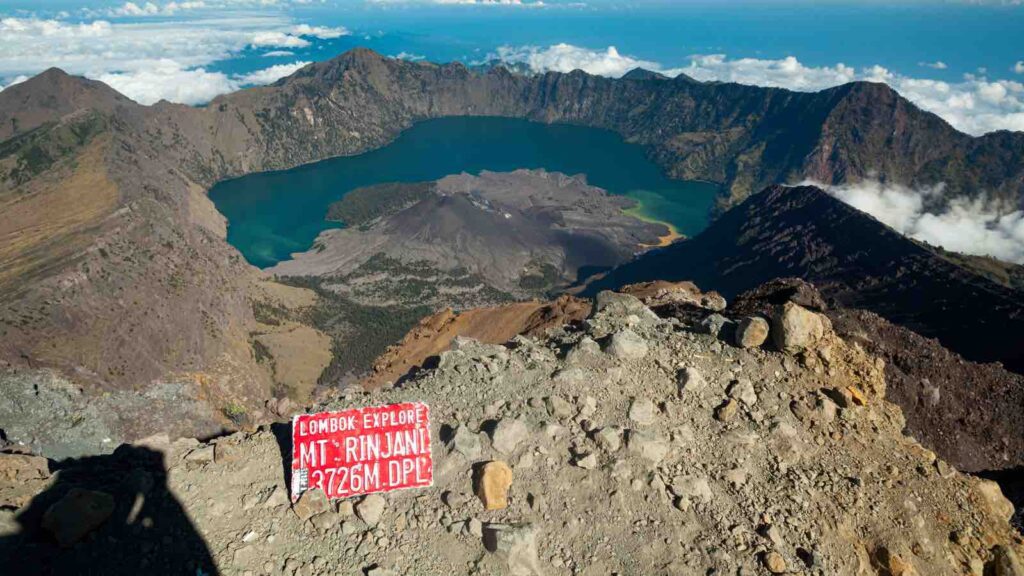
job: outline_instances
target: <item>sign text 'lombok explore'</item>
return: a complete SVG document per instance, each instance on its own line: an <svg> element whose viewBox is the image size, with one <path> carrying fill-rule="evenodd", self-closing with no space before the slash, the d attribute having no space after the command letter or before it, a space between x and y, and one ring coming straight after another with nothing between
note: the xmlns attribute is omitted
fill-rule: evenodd
<svg viewBox="0 0 1024 576"><path fill-rule="evenodd" d="M430 439L429 406L416 402L295 416L292 425L292 501L296 500L306 489L319 488L331 499L408 488L424 487L432 485L432 465Z"/></svg>

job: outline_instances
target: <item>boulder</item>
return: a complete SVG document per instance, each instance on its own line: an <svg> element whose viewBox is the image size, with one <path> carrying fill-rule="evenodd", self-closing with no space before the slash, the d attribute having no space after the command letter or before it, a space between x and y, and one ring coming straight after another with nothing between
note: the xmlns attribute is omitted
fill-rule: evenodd
<svg viewBox="0 0 1024 576"><path fill-rule="evenodd" d="M482 454L482 447L479 435L473 432L465 425L460 425L454 432L449 440L448 445L449 453L457 453L462 455L469 459L476 459Z"/></svg>
<svg viewBox="0 0 1024 576"><path fill-rule="evenodd" d="M484 527L483 534L485 548L489 551L504 557L510 575L517 576L540 576L542 572L539 565L536 538L536 530L533 524L489 524Z"/></svg>
<svg viewBox="0 0 1024 576"><path fill-rule="evenodd" d="M764 318L758 317L748 317L743 319L738 323L735 334L735 339L736 345L742 348L753 348L760 347L767 340L769 333L769 324Z"/></svg>
<svg viewBox="0 0 1024 576"><path fill-rule="evenodd" d="M609 453L619 451L622 441L622 429L616 426L609 426L600 429L593 433L593 437L596 444L603 450Z"/></svg>
<svg viewBox="0 0 1024 576"><path fill-rule="evenodd" d="M831 329L831 322L822 315L808 310L790 301L778 307L773 314L770 334L776 347L788 354L797 354L816 347Z"/></svg>
<svg viewBox="0 0 1024 576"><path fill-rule="evenodd" d="M655 433L647 433L634 430L629 430L627 445L629 451L649 461L654 464L660 463L669 452L671 447L667 439Z"/></svg>
<svg viewBox="0 0 1024 576"><path fill-rule="evenodd" d="M606 346L605 351L612 356L623 359L639 359L644 357L648 352L648 346L644 339L629 329L623 329L610 337Z"/></svg>
<svg viewBox="0 0 1024 576"><path fill-rule="evenodd" d="M631 402L628 413L629 419L638 424L644 426L648 426L654 423L657 410L653 402L648 399L638 398L634 398Z"/></svg>
<svg viewBox="0 0 1024 576"><path fill-rule="evenodd" d="M112 495L104 492L76 488L72 488L66 495L47 509L43 516L41 526L53 536L61 547L71 546L102 525L113 513L115 506L115 501Z"/></svg>
<svg viewBox="0 0 1024 576"><path fill-rule="evenodd" d="M505 461L496 460L485 463L480 469L477 476L475 492L487 510L497 510L506 508L508 504L508 492L511 486L513 478L513 471Z"/></svg>
<svg viewBox="0 0 1024 576"><path fill-rule="evenodd" d="M526 424L517 419L502 419L495 427L491 434L492 444L495 450L503 454L512 454L516 449L529 435L529 430Z"/></svg>

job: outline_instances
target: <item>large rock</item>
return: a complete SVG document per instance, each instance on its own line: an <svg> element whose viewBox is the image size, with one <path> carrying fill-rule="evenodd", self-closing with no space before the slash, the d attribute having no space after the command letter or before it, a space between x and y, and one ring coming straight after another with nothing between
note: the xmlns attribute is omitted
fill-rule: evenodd
<svg viewBox="0 0 1024 576"><path fill-rule="evenodd" d="M452 435L448 443L448 448L450 453L458 453L470 459L478 458L482 452L482 448L479 434L472 432L467 426L463 425L457 428Z"/></svg>
<svg viewBox="0 0 1024 576"><path fill-rule="evenodd" d="M506 508L508 504L508 492L512 483L513 471L505 461L495 460L484 464L478 474L475 492L487 510L497 510Z"/></svg>
<svg viewBox="0 0 1024 576"><path fill-rule="evenodd" d="M503 454L511 454L529 435L529 430L526 424L517 419L502 419L495 427L491 435L493 448Z"/></svg>
<svg viewBox="0 0 1024 576"><path fill-rule="evenodd" d="M662 436L655 433L647 433L635 430L630 430L627 439L627 446L629 451L654 464L660 463L670 451L670 443Z"/></svg>
<svg viewBox="0 0 1024 576"><path fill-rule="evenodd" d="M808 310L790 301L777 308L772 318L771 333L774 344L781 350L789 354L797 354L816 347L831 329L831 322L822 315Z"/></svg>
<svg viewBox="0 0 1024 576"><path fill-rule="evenodd" d="M595 298L594 307L592 312L592 316L603 313L615 316L624 317L631 315L636 315L643 319L654 320L658 320L657 315L653 312L637 298L635 296L609 291L601 291Z"/></svg>
<svg viewBox="0 0 1024 576"><path fill-rule="evenodd" d="M505 558L509 573L514 576L540 576L542 572L539 565L536 538L536 530L532 524L489 524L484 527L484 544L486 549Z"/></svg>
<svg viewBox="0 0 1024 576"><path fill-rule="evenodd" d="M382 518L386 508L387 503L384 497L379 494L372 494L365 497L360 503L355 506L355 511L359 518L363 520L367 525L373 526L379 523Z"/></svg>
<svg viewBox="0 0 1024 576"><path fill-rule="evenodd" d="M0 457L0 508L18 509L28 503L33 497L44 489L50 476L48 461L44 458L26 454L10 454L2 453Z"/></svg>
<svg viewBox="0 0 1024 576"><path fill-rule="evenodd" d="M104 492L76 488L72 488L66 495L47 509L43 516L41 526L52 534L61 547L69 547L103 524L114 511L115 503L113 496Z"/></svg>
<svg viewBox="0 0 1024 576"><path fill-rule="evenodd" d="M738 324L735 334L735 339L736 345L742 348L753 348L760 347L767 340L769 333L769 325L767 321L760 317L748 317L741 320Z"/></svg>
<svg viewBox="0 0 1024 576"><path fill-rule="evenodd" d="M629 329L623 329L610 337L606 346L605 351L612 356L623 359L639 359L644 357L648 352L648 346L644 339Z"/></svg>
<svg viewBox="0 0 1024 576"><path fill-rule="evenodd" d="M630 420L642 426L648 426L654 423L657 409L651 400L643 398L634 398L631 402L628 413Z"/></svg>
<svg viewBox="0 0 1024 576"><path fill-rule="evenodd" d="M1009 547L1002 545L997 545L992 549L993 558L986 567L985 574L993 576L1024 576L1024 565L1014 551Z"/></svg>

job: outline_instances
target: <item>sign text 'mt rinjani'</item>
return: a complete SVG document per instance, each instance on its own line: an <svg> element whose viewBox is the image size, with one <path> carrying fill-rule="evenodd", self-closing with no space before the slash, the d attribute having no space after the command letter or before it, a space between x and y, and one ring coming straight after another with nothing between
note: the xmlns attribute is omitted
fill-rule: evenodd
<svg viewBox="0 0 1024 576"><path fill-rule="evenodd" d="M407 488L430 486L432 482L432 464L430 446L429 407L422 403L404 403L384 406L360 408L337 412L300 415L293 420L292 473L292 499L296 501L304 490L320 487L330 499Z"/></svg>

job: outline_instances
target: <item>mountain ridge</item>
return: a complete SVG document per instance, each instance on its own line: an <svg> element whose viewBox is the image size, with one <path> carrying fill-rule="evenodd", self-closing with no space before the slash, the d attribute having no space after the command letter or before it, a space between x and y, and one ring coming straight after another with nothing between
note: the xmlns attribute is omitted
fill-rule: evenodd
<svg viewBox="0 0 1024 576"><path fill-rule="evenodd" d="M1018 205L1024 193L1023 133L974 138L960 133L934 115L921 111L884 85L852 84L814 93L686 80L610 79L577 72L520 76L499 67L480 73L461 64L411 63L356 49L325 62L311 64L275 84L222 95L201 108L163 102L148 107L133 102L102 84L51 70L0 93L0 235L14 239L0 264L0 368L10 380L31 388L47 370L92 394L112 390L143 390L173 380L221 407L199 418L210 425L235 426L223 413L256 412L279 383L261 341L271 329L284 331L310 314L299 310L267 316L267 279L225 242L226 224L204 192L217 181L256 171L287 168L333 156L360 153L384 145L416 121L449 115L498 115L607 128L646 148L652 159L672 177L714 181L724 185L723 209L767 183L812 178L831 183L854 182L869 176L907 185L931 184L948 172L962 175L946 187L946 196L987 194ZM885 134L887 121L905 126L895 140ZM983 169L959 171L966 158ZM28 233L41 220L49 224L38 234ZM292 300L315 301L306 291Z"/></svg>

